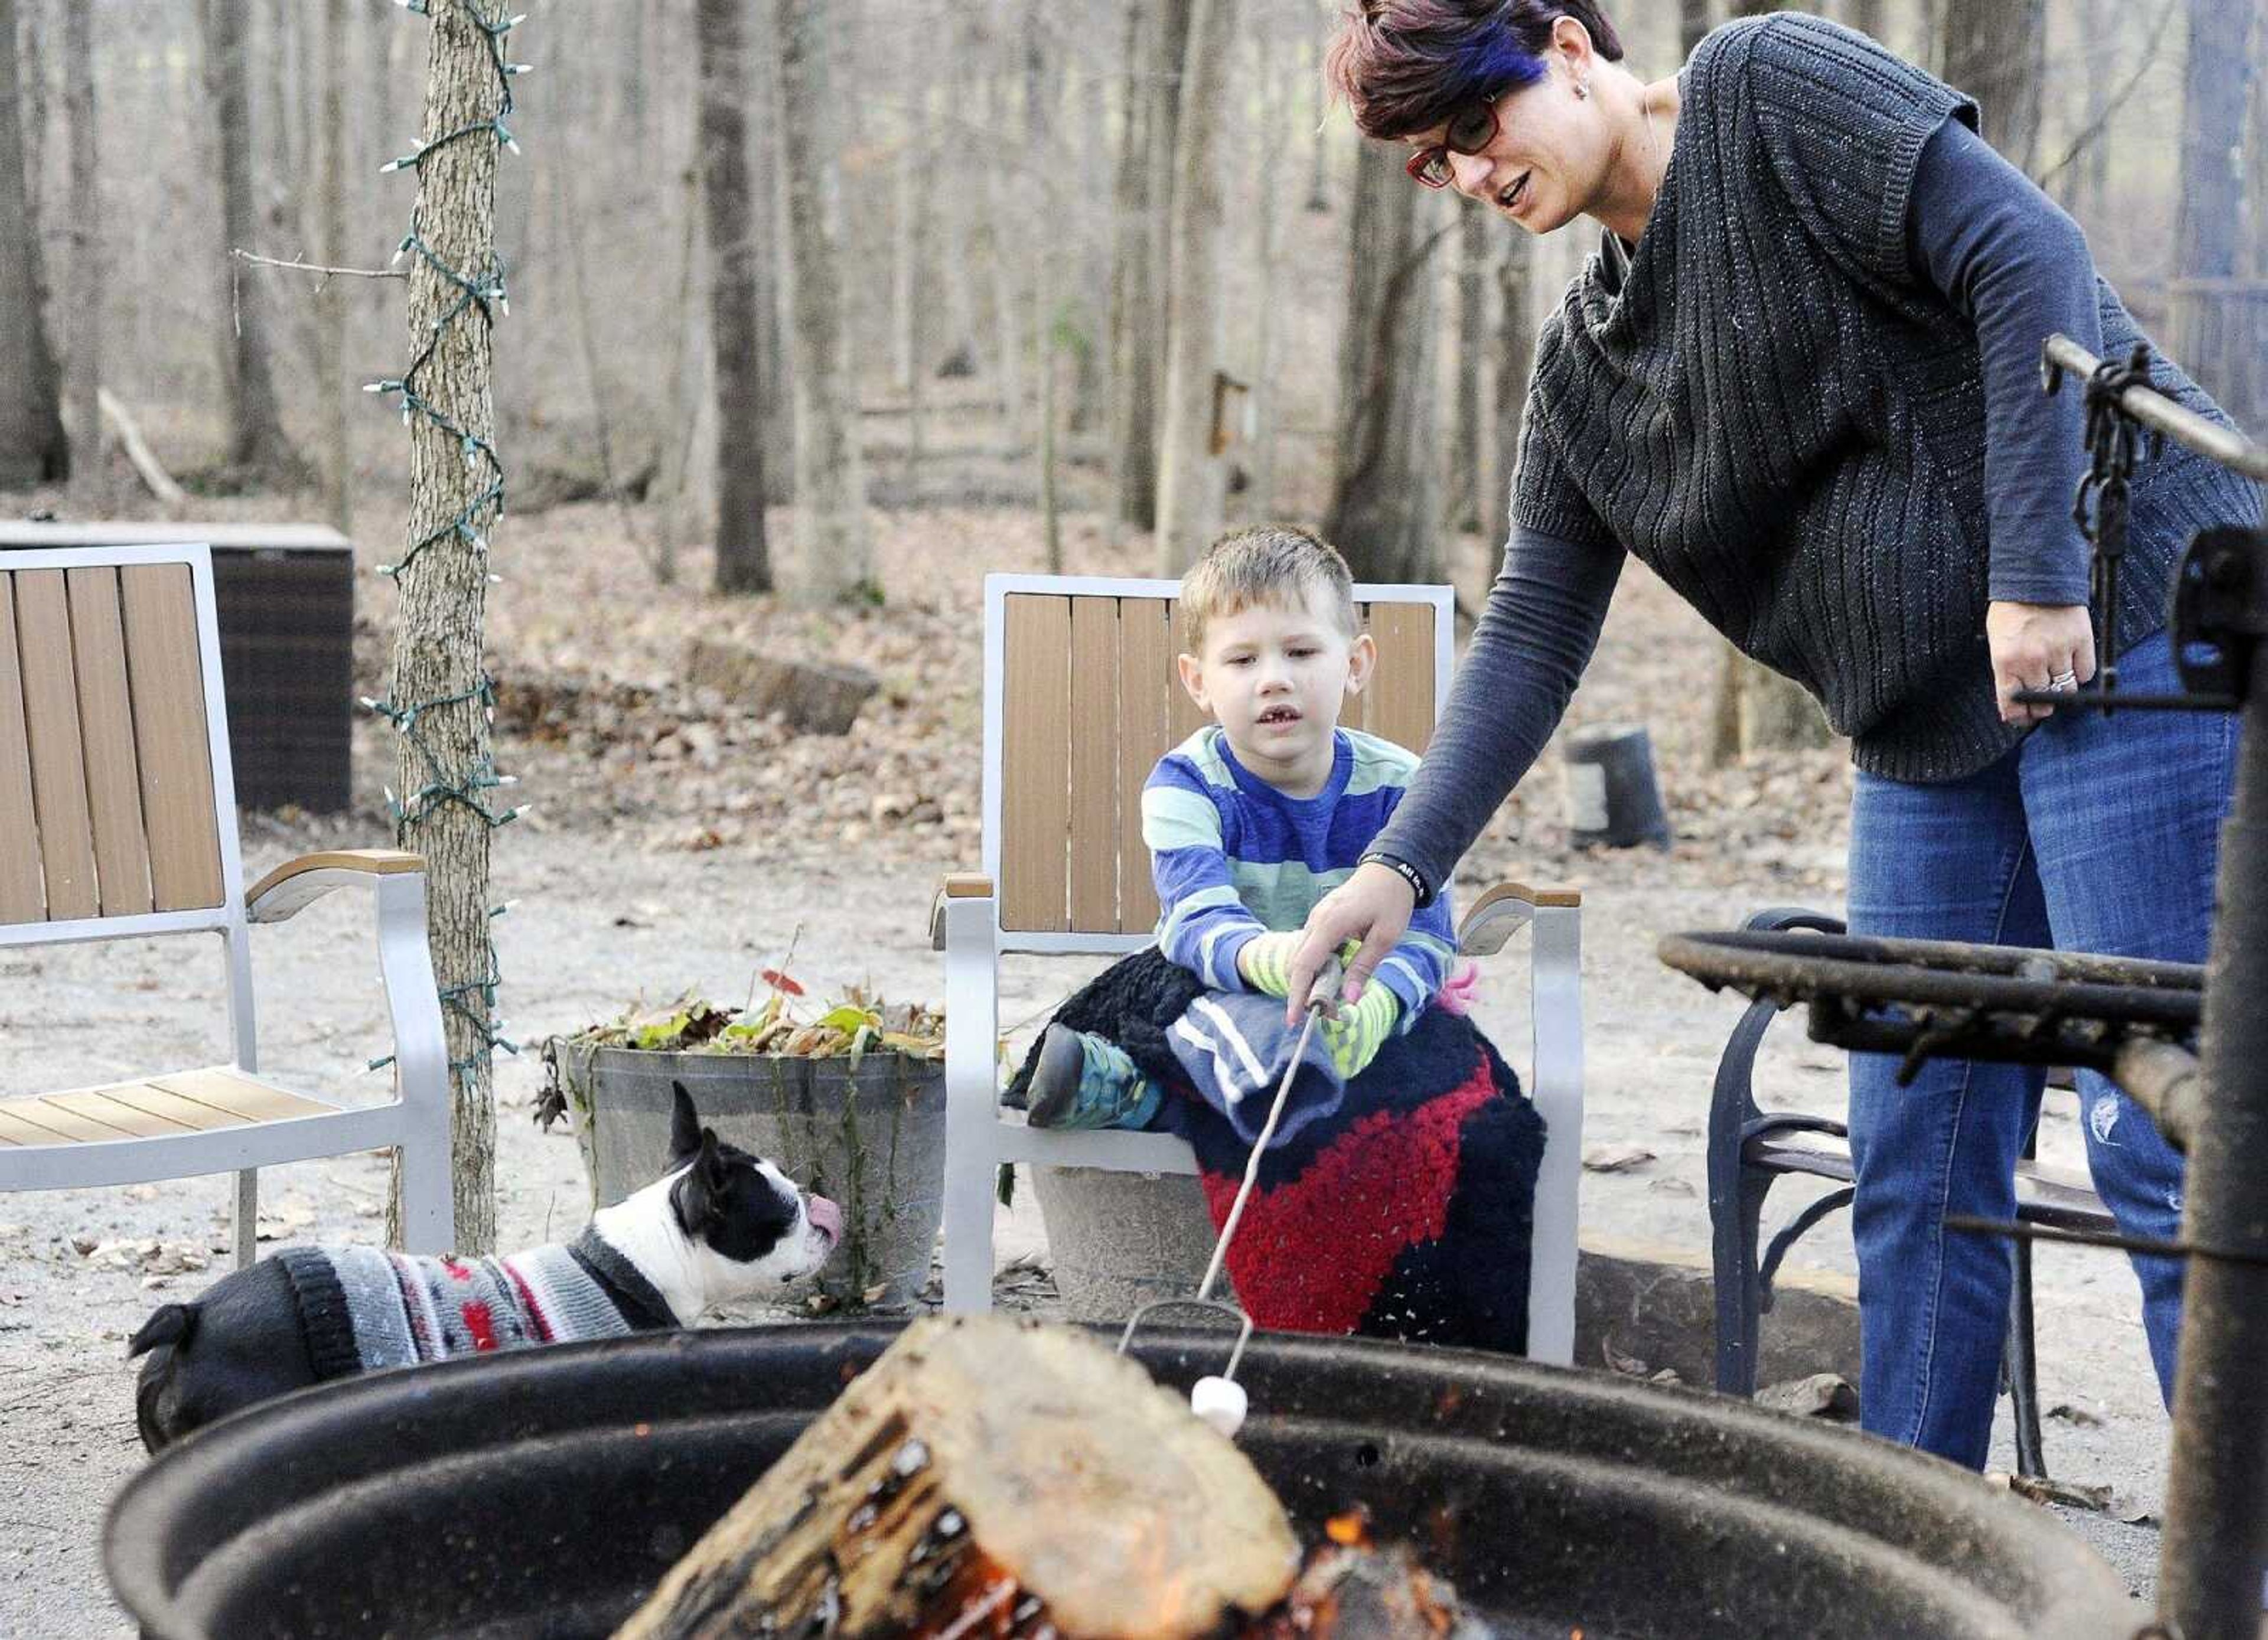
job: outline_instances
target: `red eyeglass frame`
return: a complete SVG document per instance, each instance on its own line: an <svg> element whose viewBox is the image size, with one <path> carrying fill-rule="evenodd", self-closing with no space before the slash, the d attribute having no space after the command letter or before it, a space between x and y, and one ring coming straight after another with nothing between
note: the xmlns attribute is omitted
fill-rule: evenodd
<svg viewBox="0 0 2268 1640"><path fill-rule="evenodd" d="M1434 161L1453 153L1475 154L1484 151L1500 132L1496 107L1505 93L1501 90L1480 99L1480 106L1487 116L1488 133L1476 143L1467 146L1448 140L1418 150L1405 164L1405 173L1420 186L1436 190L1448 187L1454 180L1453 173L1435 181L1423 173ZM1447 124L1453 128L1456 121L1453 118ZM1445 139L1449 136L1449 129L1444 129Z"/></svg>

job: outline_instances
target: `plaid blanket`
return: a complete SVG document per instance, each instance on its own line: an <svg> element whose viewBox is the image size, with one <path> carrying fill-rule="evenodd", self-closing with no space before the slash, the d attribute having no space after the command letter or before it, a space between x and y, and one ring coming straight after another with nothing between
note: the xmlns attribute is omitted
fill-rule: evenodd
<svg viewBox="0 0 2268 1640"><path fill-rule="evenodd" d="M1269 1150L1226 1264L1240 1303L1258 1326L1276 1330L1356 1335L1520 1352L1525 1350L1534 1187L1544 1143L1544 1125L1500 1055L1464 1016L1429 1008L1409 1033L1392 1037L1335 1110ZM1248 1146L1183 1080L1166 1033L1204 988L1152 947L1119 962L1071 997L1055 1015L1058 1022L1115 1040L1169 1093L1157 1124L1191 1143L1216 1227L1225 1223L1248 1162ZM1009 1090L1014 1100L1033 1073L1036 1044Z"/></svg>

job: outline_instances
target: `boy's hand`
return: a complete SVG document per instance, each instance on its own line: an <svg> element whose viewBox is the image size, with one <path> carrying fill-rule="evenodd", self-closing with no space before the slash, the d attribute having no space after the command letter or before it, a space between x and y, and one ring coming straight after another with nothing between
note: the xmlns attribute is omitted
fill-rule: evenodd
<svg viewBox="0 0 2268 1640"><path fill-rule="evenodd" d="M1236 960L1239 973L1256 992L1284 998L1291 994L1290 977L1292 961L1300 946L1300 933L1271 931L1257 935L1240 948Z"/></svg>
<svg viewBox="0 0 2268 1640"><path fill-rule="evenodd" d="M1359 866L1351 877L1317 902L1306 921L1289 968L1286 997L1304 997L1318 972L1342 945L1359 939L1360 946L1348 964L1343 995L1347 1002L1359 1002L1373 972L1405 931L1416 903L1410 886L1394 869L1374 862ZM1299 1007L1287 1004L1286 1024L1295 1029L1300 1022Z"/></svg>
<svg viewBox="0 0 2268 1640"><path fill-rule="evenodd" d="M1359 1004L1342 1005L1336 1014L1325 1019L1321 1027L1326 1048L1341 1078L1349 1079L1368 1066L1397 1022L1401 1000L1388 988L1381 984L1367 990Z"/></svg>

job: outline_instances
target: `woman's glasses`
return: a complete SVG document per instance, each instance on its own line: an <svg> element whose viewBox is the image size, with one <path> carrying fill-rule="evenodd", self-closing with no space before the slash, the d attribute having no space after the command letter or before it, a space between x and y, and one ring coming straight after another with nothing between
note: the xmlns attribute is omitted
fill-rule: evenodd
<svg viewBox="0 0 2268 1640"><path fill-rule="evenodd" d="M1413 180L1430 189L1440 189L1449 185L1454 178L1450 154L1480 154L1499 133L1496 108L1501 92L1485 97L1452 115L1446 127L1443 142L1418 151L1406 164L1405 170Z"/></svg>

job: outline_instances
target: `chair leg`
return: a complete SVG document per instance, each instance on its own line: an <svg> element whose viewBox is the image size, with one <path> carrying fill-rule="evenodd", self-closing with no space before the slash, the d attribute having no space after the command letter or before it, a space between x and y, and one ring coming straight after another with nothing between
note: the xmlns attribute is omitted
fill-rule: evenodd
<svg viewBox="0 0 2268 1640"><path fill-rule="evenodd" d="M248 1269L256 1259L258 1193L256 1169L246 1169L236 1173L232 1208L232 1224L235 1245L236 1269Z"/></svg>
<svg viewBox="0 0 2268 1640"><path fill-rule="evenodd" d="M1742 1166L1740 1172L1735 1198L1721 1207L1712 1200L1712 1256L1716 1321L1716 1388L1721 1393L1750 1397L1756 1388L1761 1291L1759 1257L1761 1212L1776 1176Z"/></svg>
<svg viewBox="0 0 2268 1640"><path fill-rule="evenodd" d="M997 1164L988 1148L973 1145L954 1146L948 1143L943 1226L943 1309L951 1313L976 1313L989 1311L992 1301Z"/></svg>
<svg viewBox="0 0 2268 1640"><path fill-rule="evenodd" d="M2005 1365L2013 1405L2017 1474L2027 1477L2047 1479L2036 1368L2032 1271L2029 1245L2021 1241L2016 1242Z"/></svg>
<svg viewBox="0 0 2268 1640"><path fill-rule="evenodd" d="M402 1251L412 1254L441 1254L454 1251L455 1239L453 1182L448 1136L445 1134L406 1142L399 1149Z"/></svg>

